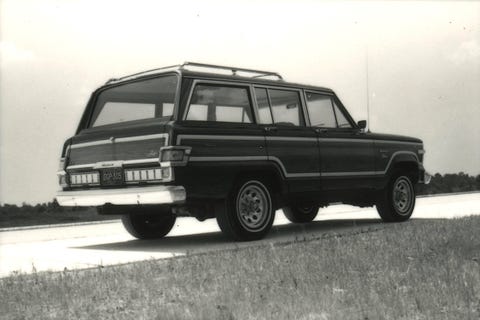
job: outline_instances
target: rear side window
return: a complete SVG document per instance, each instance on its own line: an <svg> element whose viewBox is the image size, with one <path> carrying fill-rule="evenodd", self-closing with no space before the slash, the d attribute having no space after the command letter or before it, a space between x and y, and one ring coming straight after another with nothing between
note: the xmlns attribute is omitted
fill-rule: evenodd
<svg viewBox="0 0 480 320"><path fill-rule="evenodd" d="M271 124L273 123L272 116L270 109L270 105L268 100L267 89L263 88L255 88L255 94L257 102L259 119L259 123L262 124Z"/></svg>
<svg viewBox="0 0 480 320"><path fill-rule="evenodd" d="M248 88L213 84L200 84L194 88L187 113L186 120L201 121L235 122L238 123L252 123L253 120L251 108L251 101L249 95Z"/></svg>
<svg viewBox="0 0 480 320"><path fill-rule="evenodd" d="M284 125L304 126L304 122L303 117L301 110L301 105L299 93L296 91L292 91L273 89L268 90L270 97L271 107L273 118L275 124Z"/></svg>
<svg viewBox="0 0 480 320"><path fill-rule="evenodd" d="M173 109L177 85L177 76L166 76L117 86L105 90L98 95L91 120L91 127L94 127L118 123L145 119L158 118L169 120L173 113Z"/></svg>

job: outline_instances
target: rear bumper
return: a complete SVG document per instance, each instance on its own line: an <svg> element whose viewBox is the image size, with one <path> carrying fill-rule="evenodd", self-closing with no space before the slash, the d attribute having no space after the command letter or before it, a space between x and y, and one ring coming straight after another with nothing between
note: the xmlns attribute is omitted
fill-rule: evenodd
<svg viewBox="0 0 480 320"><path fill-rule="evenodd" d="M58 191L56 198L60 206L101 206L106 204L121 205L163 204L171 204L184 202L186 198L186 192L184 187L180 186L150 186L146 187L134 187L118 189L102 189L90 190L68 191Z"/></svg>

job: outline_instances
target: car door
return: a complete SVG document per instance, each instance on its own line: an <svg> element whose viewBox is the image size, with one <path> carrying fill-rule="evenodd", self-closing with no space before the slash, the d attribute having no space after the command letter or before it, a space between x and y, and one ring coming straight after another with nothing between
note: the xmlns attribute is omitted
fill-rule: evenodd
<svg viewBox="0 0 480 320"><path fill-rule="evenodd" d="M320 92L306 91L305 96L306 103L309 114L311 125L317 133L319 145L320 160L321 164L320 167L322 182L322 187L324 190L333 189L352 189L365 188L372 185L370 180L375 177L373 142L367 135L359 130L343 107L338 99L333 94Z"/></svg>
<svg viewBox="0 0 480 320"><path fill-rule="evenodd" d="M298 89L255 86L254 91L256 98L259 122L264 127L268 159L276 164L281 171L288 184L290 192L301 192L318 191L320 187L320 175L318 142L315 131L306 126L306 120L304 116L304 107L302 91Z"/></svg>
<svg viewBox="0 0 480 320"><path fill-rule="evenodd" d="M221 195L228 191L231 181L238 172L249 169L258 163L267 161L264 133L263 128L256 124L252 104L250 85L224 81L195 80L192 85L183 121L177 122L174 127L175 133L174 137L176 145L182 145L191 147L188 167L178 170L177 181L185 180L188 185L193 187L189 191L190 195L213 196Z"/></svg>

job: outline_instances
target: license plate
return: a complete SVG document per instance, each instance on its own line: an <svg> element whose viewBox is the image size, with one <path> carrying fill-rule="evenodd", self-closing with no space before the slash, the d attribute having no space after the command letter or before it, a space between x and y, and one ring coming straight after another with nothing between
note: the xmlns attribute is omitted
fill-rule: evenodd
<svg viewBox="0 0 480 320"><path fill-rule="evenodd" d="M104 169L101 171L102 185L119 185L124 183L124 179L123 170L122 168L107 168L109 169Z"/></svg>

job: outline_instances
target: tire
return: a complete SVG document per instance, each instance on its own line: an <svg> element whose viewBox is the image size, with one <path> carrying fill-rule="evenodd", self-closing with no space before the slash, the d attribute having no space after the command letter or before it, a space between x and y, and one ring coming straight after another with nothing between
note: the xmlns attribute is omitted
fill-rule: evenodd
<svg viewBox="0 0 480 320"><path fill-rule="evenodd" d="M294 223L305 223L313 221L317 215L319 207L315 205L310 206L289 206L282 208L285 215L288 220Z"/></svg>
<svg viewBox="0 0 480 320"><path fill-rule="evenodd" d="M377 202L376 207L379 214L383 221L388 222L402 222L408 220L412 215L415 205L415 189L411 177L404 173L400 172L393 173L386 188L381 193Z"/></svg>
<svg viewBox="0 0 480 320"><path fill-rule="evenodd" d="M224 234L231 239L239 241L249 241L262 239L270 230L275 216L275 209L270 189L267 184L255 179L243 179L235 184L225 202L224 210L217 211L217 223Z"/></svg>
<svg viewBox="0 0 480 320"><path fill-rule="evenodd" d="M163 213L161 212L152 213L143 211L144 212L134 212L122 215L121 219L124 227L133 237L140 239L157 239L165 237L170 232L174 225L177 217L168 212Z"/></svg>

